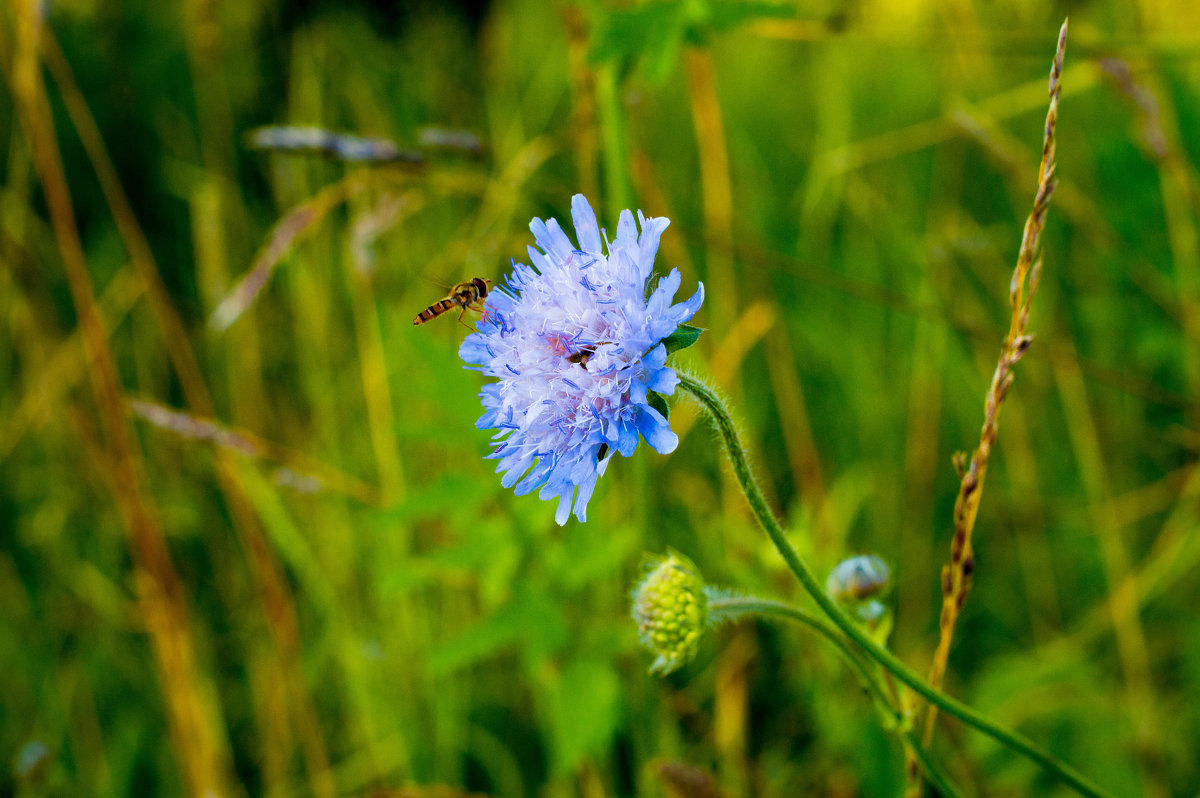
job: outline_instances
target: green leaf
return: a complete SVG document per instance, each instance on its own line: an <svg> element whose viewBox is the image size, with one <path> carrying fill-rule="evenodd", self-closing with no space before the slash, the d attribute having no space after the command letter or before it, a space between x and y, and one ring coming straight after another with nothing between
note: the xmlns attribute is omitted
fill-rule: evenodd
<svg viewBox="0 0 1200 798"><path fill-rule="evenodd" d="M669 406L665 398L661 395L652 391L648 391L647 396L649 405L663 416L664 419L669 419Z"/></svg>
<svg viewBox="0 0 1200 798"><path fill-rule="evenodd" d="M795 6L785 2L745 0L686 0L652 0L635 6L606 9L595 19L590 58L594 64L610 61L641 61L645 66L648 78L655 86L664 83L677 63L680 49L684 43L706 46L712 34L729 31L759 19L781 19L796 18Z"/></svg>
<svg viewBox="0 0 1200 798"><path fill-rule="evenodd" d="M704 22L715 32L729 31L748 23L761 19L795 19L797 15L795 5L782 2L755 2L751 0L726 0L722 2L715 2L710 5Z"/></svg>
<svg viewBox="0 0 1200 798"><path fill-rule="evenodd" d="M430 673L436 675L448 674L476 664L505 651L518 651L533 660L550 655L561 650L568 641L569 631L559 601L543 587L526 583L515 589L511 602L474 626L438 645L426 662Z"/></svg>
<svg viewBox="0 0 1200 798"><path fill-rule="evenodd" d="M693 345L705 329L686 324L680 324L677 329L663 340L668 354L670 354Z"/></svg>
<svg viewBox="0 0 1200 798"><path fill-rule="evenodd" d="M659 53L673 40L677 41L682 37L683 9L679 3L658 2L634 7L610 10L604 13L596 23L589 60L596 64L611 60L637 59L643 56ZM677 52L678 44L672 50Z"/></svg>
<svg viewBox="0 0 1200 798"><path fill-rule="evenodd" d="M545 689L549 693L554 745L554 770L558 773L572 773L584 758L600 756L609 748L621 718L622 682L607 664L580 657L567 663L557 684L547 685Z"/></svg>

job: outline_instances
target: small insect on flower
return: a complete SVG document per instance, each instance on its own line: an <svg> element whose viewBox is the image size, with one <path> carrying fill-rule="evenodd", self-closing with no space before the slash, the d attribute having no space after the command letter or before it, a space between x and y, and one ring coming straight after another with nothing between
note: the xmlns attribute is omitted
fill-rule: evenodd
<svg viewBox="0 0 1200 798"><path fill-rule="evenodd" d="M427 322L445 313L455 307L461 308L458 318L459 323L463 323L462 318L468 309L483 313L484 307L484 301L489 292L490 279L476 277L471 280L458 283L452 287L446 297L432 304L416 316L413 322L414 326Z"/></svg>
<svg viewBox="0 0 1200 798"><path fill-rule="evenodd" d="M662 455L672 452L678 441L663 412L668 407L661 396L672 394L680 378L665 364L669 346L675 348L673 334L696 313L703 301L703 285L687 301L671 304L682 279L677 269L653 285L652 272L660 237L670 221L622 211L613 240L599 228L594 212L582 194L572 198L572 215L579 245L572 244L556 220L534 219L530 225L538 248L529 247L530 265L514 263L511 274L487 296L484 316L460 346L459 356L469 365L498 380L484 386L480 395L484 409L476 427L497 429L489 458L497 460L503 486L521 495L540 488L540 499L559 499L556 522L564 525L572 511L581 522L586 520L586 505L613 455L631 456L642 438Z"/></svg>

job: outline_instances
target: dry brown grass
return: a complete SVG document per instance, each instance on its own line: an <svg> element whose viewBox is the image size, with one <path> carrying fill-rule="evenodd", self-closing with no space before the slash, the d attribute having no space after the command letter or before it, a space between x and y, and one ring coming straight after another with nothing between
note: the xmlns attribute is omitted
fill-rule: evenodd
<svg viewBox="0 0 1200 798"><path fill-rule="evenodd" d="M1057 47L1049 78L1049 107L1045 121L1042 153L1033 208L1026 221L1017 261L1010 284L1009 299L1011 314L1010 325L985 400L985 415L978 446L969 459L960 454L954 461L960 476L960 486L954 509L954 527L950 561L941 572L942 604L939 624L940 636L929 674L929 681L937 690L942 688L956 623L970 590L975 564L972 537L991 454L997 438L1000 409L1014 380L1013 369L1032 344L1033 336L1027 332L1031 304L1037 288L1042 265L1038 250L1050 200L1055 190L1055 135L1068 24L1064 21L1059 34ZM927 708L924 733L925 745L932 740L938 712L935 706ZM915 763L910 761L910 780L916 776Z"/></svg>

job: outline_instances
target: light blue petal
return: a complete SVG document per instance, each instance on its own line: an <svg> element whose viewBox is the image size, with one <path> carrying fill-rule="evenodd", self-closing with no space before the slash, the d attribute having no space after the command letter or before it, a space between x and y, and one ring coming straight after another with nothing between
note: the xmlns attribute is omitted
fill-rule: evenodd
<svg viewBox="0 0 1200 798"><path fill-rule="evenodd" d="M672 369L664 367L653 373L651 382L647 386L649 389L666 396L672 395L680 381L676 372Z"/></svg>
<svg viewBox="0 0 1200 798"><path fill-rule="evenodd" d="M543 457L524 478L514 487L514 494L518 496L526 495L536 489L543 486L545 479L552 469L554 462L552 458Z"/></svg>
<svg viewBox="0 0 1200 798"><path fill-rule="evenodd" d="M668 314L675 322L677 325L685 322L691 319L701 306L704 300L704 288L703 283L700 283L697 290L693 296L681 303L675 304L669 309Z"/></svg>
<svg viewBox="0 0 1200 798"><path fill-rule="evenodd" d="M647 393L648 387L645 382L639 379L634 379L630 384L629 395L629 399L632 404L639 405L645 405L648 400Z"/></svg>
<svg viewBox="0 0 1200 798"><path fill-rule="evenodd" d="M647 314L652 318L661 318L665 315L681 283L681 276L678 269L672 269L670 273L660 280L656 289L650 297L647 303Z"/></svg>
<svg viewBox="0 0 1200 798"><path fill-rule="evenodd" d="M589 456L592 447L588 447L579 451L581 455L572 469L568 479L572 483L578 485L595 476L595 460L594 456Z"/></svg>
<svg viewBox="0 0 1200 798"><path fill-rule="evenodd" d="M586 511L587 505L594 491L596 484L596 477L593 478L580 484L578 490L575 500L574 513L577 519L581 522L586 522Z"/></svg>
<svg viewBox="0 0 1200 798"><path fill-rule="evenodd" d="M616 240L612 242L614 249L620 248L627 251L630 259L634 259L637 252L637 227L632 213L628 210L623 210L619 217Z"/></svg>
<svg viewBox="0 0 1200 798"><path fill-rule="evenodd" d="M616 449L623 456L627 457L631 455L636 448L639 439L637 425L628 420L621 420L619 427L619 437L616 443Z"/></svg>
<svg viewBox="0 0 1200 798"><path fill-rule="evenodd" d="M615 450L610 447L608 454L603 459L598 462L596 471L597 477L603 476L603 475L607 468L609 463L615 455Z"/></svg>
<svg viewBox="0 0 1200 798"><path fill-rule="evenodd" d="M568 488L561 496L555 516L556 523L560 526L564 526L570 515L574 490L573 488Z"/></svg>
<svg viewBox="0 0 1200 798"><path fill-rule="evenodd" d="M641 265L644 276L649 276L659 246L661 235L670 224L670 220L664 217L648 218L642 217L639 210L639 217L641 217L642 231L639 242L639 255L638 260Z"/></svg>
<svg viewBox="0 0 1200 798"><path fill-rule="evenodd" d="M459 356L465 363L473 365L483 365L492 359L486 348L485 340L481 334L471 334L464 339L459 349Z"/></svg>
<svg viewBox="0 0 1200 798"><path fill-rule="evenodd" d="M549 263L544 254L533 246L528 246L527 250L533 265L537 268L540 273L545 273L550 267Z"/></svg>
<svg viewBox="0 0 1200 798"><path fill-rule="evenodd" d="M506 471L501 481L503 487L507 489L513 487L521 478L529 468L535 458L534 453L518 449L501 460L497 467L497 472Z"/></svg>
<svg viewBox="0 0 1200 798"><path fill-rule="evenodd" d="M647 352L642 359L642 364L645 369L652 372L663 368L666 360L667 354L665 345L659 343Z"/></svg>
<svg viewBox="0 0 1200 798"><path fill-rule="evenodd" d="M546 221L535 218L530 222L530 229L534 234L537 245L556 262L561 263L569 257L574 248L556 220L552 218Z"/></svg>
<svg viewBox="0 0 1200 798"><path fill-rule="evenodd" d="M545 485L541 489L538 494L540 499L547 500L562 493L565 489L574 487L568 478L570 464L565 464L561 458L556 460L555 464L550 473Z"/></svg>
<svg viewBox="0 0 1200 798"><path fill-rule="evenodd" d="M587 200L582 194L575 194L572 199L572 217L579 245L579 249L585 252L596 254L603 254L601 237L595 214Z"/></svg>
<svg viewBox="0 0 1200 798"><path fill-rule="evenodd" d="M640 286L643 281L641 277L631 254L632 250L615 245L607 258L610 269L616 283L628 286Z"/></svg>
<svg viewBox="0 0 1200 798"><path fill-rule="evenodd" d="M642 435L650 446L661 454L669 454L674 451L678 444L678 437L670 428L668 423L663 416L651 407L643 407L639 416L638 427Z"/></svg>

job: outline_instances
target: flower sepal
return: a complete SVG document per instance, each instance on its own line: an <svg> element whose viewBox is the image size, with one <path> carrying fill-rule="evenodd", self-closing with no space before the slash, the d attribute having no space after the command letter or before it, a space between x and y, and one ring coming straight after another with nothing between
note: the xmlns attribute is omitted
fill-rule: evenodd
<svg viewBox="0 0 1200 798"><path fill-rule="evenodd" d="M647 391L647 404L661 414L664 419L669 419L670 408L664 396L654 391Z"/></svg>
<svg viewBox="0 0 1200 798"><path fill-rule="evenodd" d="M679 325L675 331L662 340L668 354L687 348L695 343L705 329L684 323Z"/></svg>

